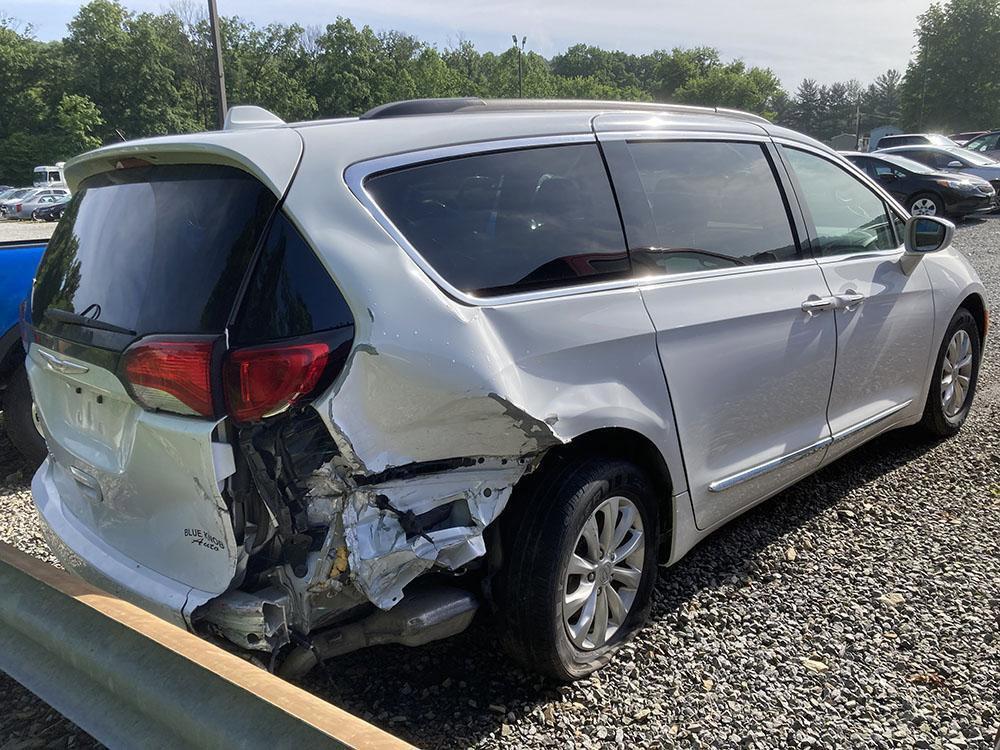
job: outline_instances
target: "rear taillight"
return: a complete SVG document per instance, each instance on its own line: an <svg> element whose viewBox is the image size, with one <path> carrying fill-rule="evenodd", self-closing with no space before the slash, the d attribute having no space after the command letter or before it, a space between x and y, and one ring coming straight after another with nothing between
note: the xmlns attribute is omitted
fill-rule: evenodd
<svg viewBox="0 0 1000 750"><path fill-rule="evenodd" d="M313 341L309 342L256 346L229 352L223 370L224 390L228 412L238 422L252 422L281 412L300 399L314 391L323 378L331 357L331 348L326 342Z"/></svg>
<svg viewBox="0 0 1000 750"><path fill-rule="evenodd" d="M315 338L247 347L229 351L224 358L215 358L216 339L191 340L157 337L141 340L125 351L120 373L135 401L146 409L213 418L221 415L222 408L213 397L214 383L220 382L227 413L238 423L254 422L280 413L328 384L343 367L353 339L353 327Z"/></svg>
<svg viewBox="0 0 1000 750"><path fill-rule="evenodd" d="M19 212L22 210L23 204L19 203L15 205L14 209L15 213Z"/></svg>
<svg viewBox="0 0 1000 750"><path fill-rule="evenodd" d="M123 374L134 399L145 408L152 410L165 410L181 414L214 417L215 411L212 395L211 367L214 344L213 340L187 341L157 340L142 340L126 350L123 360Z"/></svg>

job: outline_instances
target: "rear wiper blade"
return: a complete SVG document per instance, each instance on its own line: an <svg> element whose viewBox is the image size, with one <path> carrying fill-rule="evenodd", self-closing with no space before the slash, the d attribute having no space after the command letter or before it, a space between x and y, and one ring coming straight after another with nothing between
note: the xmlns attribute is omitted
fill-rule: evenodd
<svg viewBox="0 0 1000 750"><path fill-rule="evenodd" d="M43 317L51 319L58 322L81 327L133 336L138 335L135 331L119 326L97 320L72 312L56 309L49 308L44 312Z"/></svg>

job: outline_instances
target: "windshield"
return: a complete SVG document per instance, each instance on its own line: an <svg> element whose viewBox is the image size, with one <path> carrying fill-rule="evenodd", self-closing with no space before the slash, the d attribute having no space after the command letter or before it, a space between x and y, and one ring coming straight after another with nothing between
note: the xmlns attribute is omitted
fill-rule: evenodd
<svg viewBox="0 0 1000 750"><path fill-rule="evenodd" d="M254 248L277 202L271 192L253 177L234 168L211 165L163 165L107 172L86 179L67 207L43 257L33 292L32 321L37 327L68 339L82 340L84 329L65 324L65 316L47 310L84 315L92 320L145 335L151 333L205 334L222 332L231 313L238 290Z"/></svg>
<svg viewBox="0 0 1000 750"><path fill-rule="evenodd" d="M969 164L979 166L989 166L997 164L996 160L969 150L956 147L947 149L949 153L953 154L968 165Z"/></svg>
<svg viewBox="0 0 1000 750"><path fill-rule="evenodd" d="M879 157L885 162L917 174L933 174L936 170L909 158L895 155L886 155Z"/></svg>

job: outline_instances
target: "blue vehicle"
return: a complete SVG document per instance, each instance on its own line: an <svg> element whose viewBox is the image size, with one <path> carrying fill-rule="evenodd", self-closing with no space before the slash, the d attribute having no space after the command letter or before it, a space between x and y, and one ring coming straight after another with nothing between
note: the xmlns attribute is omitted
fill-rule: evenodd
<svg viewBox="0 0 1000 750"><path fill-rule="evenodd" d="M47 243L43 241L30 242L0 243L0 408L3 412L5 429L10 440L33 468L42 462L46 454L45 444L35 425L32 401L24 366L25 353L20 336L19 313L21 302L27 297L38 265Z"/></svg>

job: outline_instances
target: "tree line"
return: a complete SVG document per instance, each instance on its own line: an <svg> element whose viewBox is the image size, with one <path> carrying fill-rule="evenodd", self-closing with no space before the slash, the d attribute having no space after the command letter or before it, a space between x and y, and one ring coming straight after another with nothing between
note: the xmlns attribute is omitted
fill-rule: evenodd
<svg viewBox="0 0 1000 750"><path fill-rule="evenodd" d="M999 125L1000 0L953 0L932 7L918 19L916 51L904 75L890 69L866 86L852 80L824 86L807 77L790 96L771 69L724 58L712 47L677 48L634 54L578 44L549 59L530 51L524 51L522 88L524 97L661 101L729 107L754 112L822 139L890 123L910 129L954 129ZM134 13L114 0L93 0L80 8L60 41L43 42L12 18L0 16L0 82L6 103L0 110L0 183L24 184L35 165L52 163L91 148L121 139L215 128L216 100L210 30L199 3L183 0L161 13ZM229 104L257 103L289 121L358 114L383 102L410 98L457 96L508 97L518 96L518 49L483 53L465 39L441 49L399 31L377 31L339 17L323 28L284 24L259 25L238 17L223 17L220 23Z"/></svg>

